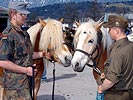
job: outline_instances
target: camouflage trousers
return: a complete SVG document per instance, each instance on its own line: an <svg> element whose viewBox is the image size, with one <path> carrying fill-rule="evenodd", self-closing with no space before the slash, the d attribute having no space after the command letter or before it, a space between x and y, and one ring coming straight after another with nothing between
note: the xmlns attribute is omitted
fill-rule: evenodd
<svg viewBox="0 0 133 100"><path fill-rule="evenodd" d="M1 74L1 67L0 70L0 100L3 100L4 95L4 91L3 80L3 76Z"/></svg>
<svg viewBox="0 0 133 100"><path fill-rule="evenodd" d="M4 94L4 89L2 85L0 85L0 100L3 100Z"/></svg>
<svg viewBox="0 0 133 100"><path fill-rule="evenodd" d="M31 100L31 97L29 89L19 90L13 90L5 89L5 93L4 100Z"/></svg>

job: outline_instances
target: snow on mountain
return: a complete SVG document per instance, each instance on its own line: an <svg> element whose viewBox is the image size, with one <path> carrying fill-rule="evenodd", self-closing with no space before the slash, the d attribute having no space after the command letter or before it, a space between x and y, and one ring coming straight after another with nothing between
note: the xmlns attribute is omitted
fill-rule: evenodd
<svg viewBox="0 0 133 100"><path fill-rule="evenodd" d="M8 6L8 2L11 1L20 1L29 2L30 4L29 8L30 7L36 7L41 6L50 5L58 3L64 3L73 2L77 2L90 1L95 1L93 0L0 0L0 6L8 7L6 6ZM103 3L112 2L116 2L129 1L133 1L131 0L97 0L97 1Z"/></svg>

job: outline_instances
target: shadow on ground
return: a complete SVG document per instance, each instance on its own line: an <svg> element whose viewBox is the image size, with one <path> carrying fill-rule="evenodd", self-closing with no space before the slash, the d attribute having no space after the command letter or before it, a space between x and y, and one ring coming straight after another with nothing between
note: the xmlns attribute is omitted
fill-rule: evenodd
<svg viewBox="0 0 133 100"><path fill-rule="evenodd" d="M52 100L52 96L50 95L39 95L41 96L37 96L37 100ZM54 98L54 100L68 100L63 96L59 95L55 95Z"/></svg>
<svg viewBox="0 0 133 100"><path fill-rule="evenodd" d="M55 77L55 81L62 79L65 79L74 77L78 74L74 73L72 74L63 74L60 76ZM49 78L48 77L47 82L52 82L53 80L53 78Z"/></svg>

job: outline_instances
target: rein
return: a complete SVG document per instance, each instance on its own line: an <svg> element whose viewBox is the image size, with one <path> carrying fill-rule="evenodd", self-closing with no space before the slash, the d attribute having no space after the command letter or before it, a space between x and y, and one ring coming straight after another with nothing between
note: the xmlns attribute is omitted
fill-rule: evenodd
<svg viewBox="0 0 133 100"><path fill-rule="evenodd" d="M54 91L55 91L55 60L53 56L51 57L51 59L49 59L50 62L53 63L53 88L52 88L52 100L54 100ZM35 86L35 83L34 80L32 80L33 81L33 84L32 85L33 85L32 90L33 90L33 96L32 96L32 100L34 100L34 86ZM38 32L38 33L37 33L38 35L37 36L40 37L40 34L43 28L41 28ZM39 44L40 41L36 41L37 44ZM33 78L32 79L34 78L34 73L33 73ZM48 49L48 51L52 51ZM38 40L40 40L40 38ZM34 70L34 68L33 69ZM38 45L39 46L39 45ZM39 48L39 47L38 47ZM53 50L53 49L52 49ZM36 50L35 50L36 51Z"/></svg>
<svg viewBox="0 0 133 100"><path fill-rule="evenodd" d="M93 65L86 63L86 65L93 68L95 72L96 71L100 76L102 73L98 67L98 66L102 52L102 50L99 50L98 47L97 45L97 47L98 53L96 57L91 59L93 61ZM97 58L97 63L96 61Z"/></svg>
<svg viewBox="0 0 133 100"><path fill-rule="evenodd" d="M35 98L34 92L35 86L35 78L34 80L35 76L34 74L35 66L31 65L32 67L32 77L30 78L31 82L31 96L32 100L36 99Z"/></svg>

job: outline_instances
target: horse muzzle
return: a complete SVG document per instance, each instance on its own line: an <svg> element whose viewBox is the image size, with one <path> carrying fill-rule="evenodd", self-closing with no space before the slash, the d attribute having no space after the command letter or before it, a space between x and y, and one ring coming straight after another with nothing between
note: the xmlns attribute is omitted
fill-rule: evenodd
<svg viewBox="0 0 133 100"><path fill-rule="evenodd" d="M79 63L78 62L74 65L73 63L72 66L74 71L78 72L82 72L83 71L85 66L81 67Z"/></svg>

